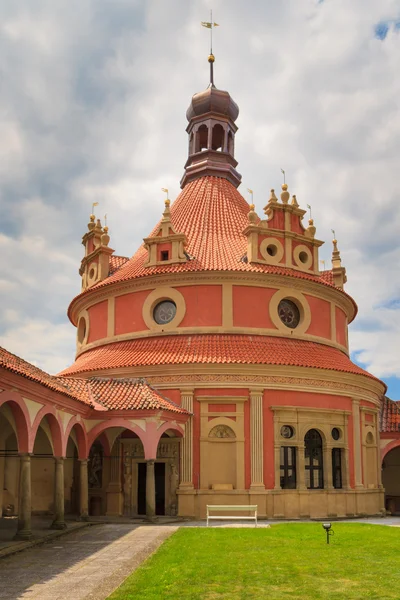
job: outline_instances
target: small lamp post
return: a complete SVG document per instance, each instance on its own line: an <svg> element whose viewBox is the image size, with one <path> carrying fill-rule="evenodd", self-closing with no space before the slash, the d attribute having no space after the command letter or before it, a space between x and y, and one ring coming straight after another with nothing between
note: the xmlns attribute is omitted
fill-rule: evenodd
<svg viewBox="0 0 400 600"><path fill-rule="evenodd" d="M325 531L326 531L327 539L327 544L331 543L330 542L329 539L331 535L334 535L334 531L330 528L332 527L331 523L323 523L322 526Z"/></svg>

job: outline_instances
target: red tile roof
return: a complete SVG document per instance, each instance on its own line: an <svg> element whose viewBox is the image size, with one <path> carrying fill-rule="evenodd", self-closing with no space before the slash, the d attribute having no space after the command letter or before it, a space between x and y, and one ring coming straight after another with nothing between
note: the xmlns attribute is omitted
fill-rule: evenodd
<svg viewBox="0 0 400 600"><path fill-rule="evenodd" d="M144 267L147 254L143 244L128 262L123 263L105 280L83 292L83 294L113 283L156 274L201 271L217 271L221 270L279 274L319 282L325 285L333 286L333 280L329 277L315 275L284 267L270 265L254 264L246 262L247 239L243 232L248 224L249 205L236 188L224 178L205 176L188 183L171 206L171 221L177 232L186 234L188 241L186 250L192 259L184 263ZM152 236L159 229L160 223L153 229Z"/></svg>
<svg viewBox="0 0 400 600"><path fill-rule="evenodd" d="M45 372L39 368L17 356L11 353L0 346L0 366L9 371L22 376L30 380L40 384L54 391L59 392L75 399L78 399L73 391L69 390L64 379L60 379Z"/></svg>
<svg viewBox="0 0 400 600"><path fill-rule="evenodd" d="M143 379L94 378L86 379L52 376L35 366L0 347L0 367L24 377L54 391L65 395L73 399L92 407L108 410L164 410L175 413L188 414L185 410L159 393Z"/></svg>
<svg viewBox="0 0 400 600"><path fill-rule="evenodd" d="M382 402L380 416L380 432L400 432L400 401L394 401L385 396Z"/></svg>
<svg viewBox="0 0 400 600"><path fill-rule="evenodd" d="M376 379L370 374L351 362L347 355L339 350L319 343L277 337L240 335L229 334L217 335L187 335L151 337L109 344L88 351L80 355L72 366L64 370L60 375L69 375L99 370L127 367L180 364L263 364L297 366L332 370L360 374Z"/></svg>
<svg viewBox="0 0 400 600"><path fill-rule="evenodd" d="M109 378L94 377L87 379L82 379L66 378L70 387L79 390L80 394L84 391L93 402L109 410L166 410L172 412L183 414L188 414L186 410L182 408L158 392L142 378L137 379L131 378Z"/></svg>
<svg viewBox="0 0 400 600"><path fill-rule="evenodd" d="M320 276L321 280L330 285L334 286L334 283L333 274L332 270L326 270L321 272L320 271Z"/></svg>
<svg viewBox="0 0 400 600"><path fill-rule="evenodd" d="M111 255L110 257L109 272L109 276L116 272L119 269L128 261L129 261L129 258L127 257L115 255Z"/></svg>

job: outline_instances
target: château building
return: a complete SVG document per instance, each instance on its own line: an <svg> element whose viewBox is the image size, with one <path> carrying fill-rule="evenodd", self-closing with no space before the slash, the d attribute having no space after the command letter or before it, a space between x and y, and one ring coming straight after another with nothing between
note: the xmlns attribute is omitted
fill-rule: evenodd
<svg viewBox="0 0 400 600"><path fill-rule="evenodd" d="M285 183L279 193L272 191L259 212L238 191L241 180L235 155L238 107L229 93L214 86L214 56L210 55L210 85L193 96L187 112L188 156L181 181L182 191L171 205L168 199L152 232L143 231L144 242L131 258L113 254L108 229L92 214L83 238L84 254L80 267L81 291L71 302L67 313L78 334L75 363L54 377L3 350L0 355L1 414L0 501L4 514L19 514L19 537L30 537L30 512L54 512L54 527L64 527L64 512L99 515L204 517L207 504L257 504L260 518L314 518L385 514L385 495L381 477L382 457L388 510L400 510L399 466L400 448L400 413L395 403L385 398L386 385L349 359L348 326L356 316L357 306L345 290L346 274L337 245L333 239L332 269L320 271L319 250L323 242L317 238L315 225Z"/></svg>

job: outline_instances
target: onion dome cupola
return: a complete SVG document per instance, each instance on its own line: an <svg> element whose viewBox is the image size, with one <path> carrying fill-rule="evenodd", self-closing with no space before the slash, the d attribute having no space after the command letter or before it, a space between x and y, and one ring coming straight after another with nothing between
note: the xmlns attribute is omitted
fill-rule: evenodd
<svg viewBox="0 0 400 600"><path fill-rule="evenodd" d="M234 141L237 128L235 122L239 114L239 108L227 91L219 90L214 84L213 70L215 58L212 53L208 58L210 66L210 84L205 90L194 95L186 114L189 124L186 130L189 137L189 155L185 167L185 172L181 180L182 188L189 182L197 178L205 176L212 176L223 177L229 181L236 187L240 186L241 176L236 170L237 162L234 157Z"/></svg>

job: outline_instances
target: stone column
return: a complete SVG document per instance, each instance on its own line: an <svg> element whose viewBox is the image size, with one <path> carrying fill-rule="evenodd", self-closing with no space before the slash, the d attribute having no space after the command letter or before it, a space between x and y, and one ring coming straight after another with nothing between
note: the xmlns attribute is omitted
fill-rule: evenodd
<svg viewBox="0 0 400 600"><path fill-rule="evenodd" d="M379 439L379 417L377 412L374 413L374 418L376 445L377 470L377 480L378 488L383 490L382 477L382 463L380 446Z"/></svg>
<svg viewBox="0 0 400 600"><path fill-rule="evenodd" d="M256 390L250 390L250 433L251 455L251 489L264 489L263 474L263 400L262 391Z"/></svg>
<svg viewBox="0 0 400 600"><path fill-rule="evenodd" d="M352 404L353 430L353 434L354 444L353 448L354 452L354 461L355 483L355 488L357 489L363 488L362 472L361 453L361 447L360 424L360 407L359 400L353 399Z"/></svg>
<svg viewBox="0 0 400 600"><path fill-rule="evenodd" d="M185 426L185 431L181 446L181 451L180 455L181 461L181 477L180 488L193 488L193 417L190 417ZM182 390L181 395L181 406L189 412L193 413L193 399L194 389L189 390Z"/></svg>
<svg viewBox="0 0 400 600"><path fill-rule="evenodd" d="M51 525L51 529L57 529L61 530L66 528L66 524L64 518L64 458L60 457L55 457L55 468L54 491L54 507L55 517Z"/></svg>
<svg viewBox="0 0 400 600"><path fill-rule="evenodd" d="M330 490L334 489L333 486L332 460L332 445L323 444L323 477L324 489Z"/></svg>
<svg viewBox="0 0 400 600"><path fill-rule="evenodd" d="M146 516L152 521L155 517L155 475L154 468L155 460L151 459L146 461L147 466L146 473Z"/></svg>
<svg viewBox="0 0 400 600"><path fill-rule="evenodd" d="M80 459L80 501L79 505L80 519L83 520L88 520L88 505L89 501L88 494L88 459Z"/></svg>
<svg viewBox="0 0 400 600"><path fill-rule="evenodd" d="M28 454L20 454L20 461L19 492L19 501L18 518L17 533L14 539L27 540L32 537L31 524L31 456Z"/></svg>

